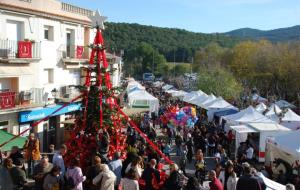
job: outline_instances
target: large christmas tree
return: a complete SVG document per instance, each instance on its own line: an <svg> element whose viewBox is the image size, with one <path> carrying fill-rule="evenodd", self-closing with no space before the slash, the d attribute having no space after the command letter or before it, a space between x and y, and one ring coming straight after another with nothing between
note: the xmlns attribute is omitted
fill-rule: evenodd
<svg viewBox="0 0 300 190"><path fill-rule="evenodd" d="M115 96L115 90L112 86L110 79L110 71L108 69L108 63L106 59L104 41L99 27L97 27L96 35L94 42L91 46L91 53L89 65L86 69L85 84L81 87L82 95L82 113L75 121L75 126L71 132L70 138L66 143L68 148L68 152L65 158L67 163L72 159L79 158L82 167L85 167L90 164L90 161L93 155L98 155L105 159L110 158L115 151L123 152L125 149L126 136L122 133L122 129L125 128L126 122L123 117L120 116L119 109Z"/></svg>

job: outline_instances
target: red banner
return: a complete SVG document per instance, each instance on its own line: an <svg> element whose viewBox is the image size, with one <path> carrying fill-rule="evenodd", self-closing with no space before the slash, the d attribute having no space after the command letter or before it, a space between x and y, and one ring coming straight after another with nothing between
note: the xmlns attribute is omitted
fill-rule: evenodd
<svg viewBox="0 0 300 190"><path fill-rule="evenodd" d="M31 42L23 41L19 41L18 44L18 58L32 58L32 46Z"/></svg>
<svg viewBox="0 0 300 190"><path fill-rule="evenodd" d="M83 58L83 54L84 48L83 46L77 46L76 51L76 57L79 59Z"/></svg>

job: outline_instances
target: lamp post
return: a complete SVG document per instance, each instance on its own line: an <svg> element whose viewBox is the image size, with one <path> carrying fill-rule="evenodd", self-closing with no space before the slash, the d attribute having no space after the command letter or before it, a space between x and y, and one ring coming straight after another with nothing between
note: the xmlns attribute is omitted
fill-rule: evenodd
<svg viewBox="0 0 300 190"><path fill-rule="evenodd" d="M54 103L57 103L59 101L57 99L58 91L55 87L51 92L51 93L54 98Z"/></svg>

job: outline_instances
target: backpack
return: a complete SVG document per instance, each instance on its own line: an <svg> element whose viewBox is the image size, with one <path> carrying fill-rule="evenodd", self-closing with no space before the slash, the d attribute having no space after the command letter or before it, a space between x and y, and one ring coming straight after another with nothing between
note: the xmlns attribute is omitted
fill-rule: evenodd
<svg viewBox="0 0 300 190"><path fill-rule="evenodd" d="M75 188L75 183L73 178L71 177L67 177L66 182L66 186L67 190L71 190L71 189Z"/></svg>

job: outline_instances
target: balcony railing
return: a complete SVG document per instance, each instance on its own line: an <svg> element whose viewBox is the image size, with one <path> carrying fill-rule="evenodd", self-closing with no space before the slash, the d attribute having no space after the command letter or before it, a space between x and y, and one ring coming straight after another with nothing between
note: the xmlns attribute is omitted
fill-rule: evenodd
<svg viewBox="0 0 300 190"><path fill-rule="evenodd" d="M30 90L26 91L22 91L19 93L17 93L8 89L4 90L0 90L0 110L15 108L20 108L35 107L43 105L45 105L45 101L43 100L45 93L44 95L44 90L41 88L33 88Z"/></svg>
<svg viewBox="0 0 300 190"><path fill-rule="evenodd" d="M61 44L62 58L65 59L88 59L89 55L89 48L85 46L79 45L67 45L63 44L62 46Z"/></svg>
<svg viewBox="0 0 300 190"><path fill-rule="evenodd" d="M0 109L3 109L14 108L16 104L15 105L15 101L16 93L15 92L11 92L7 91L9 92L0 92Z"/></svg>
<svg viewBox="0 0 300 190"><path fill-rule="evenodd" d="M40 59L41 55L41 42L23 41L4 40L0 40L0 58L9 59L27 59L25 58L34 59Z"/></svg>

